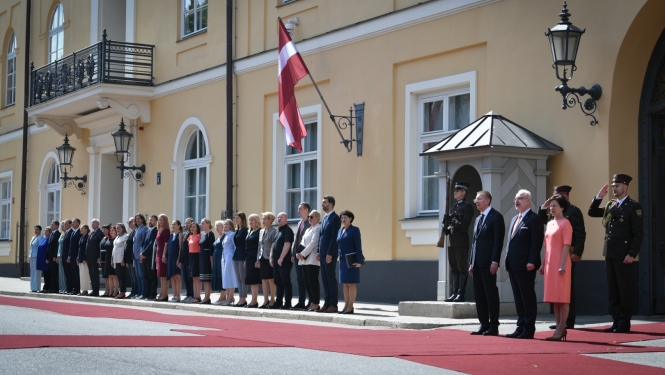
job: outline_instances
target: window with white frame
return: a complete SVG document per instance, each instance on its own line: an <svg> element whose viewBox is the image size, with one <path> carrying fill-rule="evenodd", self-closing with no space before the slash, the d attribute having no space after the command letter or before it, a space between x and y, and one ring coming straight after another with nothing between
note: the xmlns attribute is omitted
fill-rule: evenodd
<svg viewBox="0 0 665 375"><path fill-rule="evenodd" d="M208 0L182 0L182 36L184 37L198 32L207 29L208 7Z"/></svg>
<svg viewBox="0 0 665 375"><path fill-rule="evenodd" d="M54 160L49 167L46 188L47 199L46 216L46 226L55 220L60 220L61 214L61 193L60 172L56 162Z"/></svg>
<svg viewBox="0 0 665 375"><path fill-rule="evenodd" d="M52 15L49 31L49 64L63 57L64 43L64 13L62 4L58 3L55 8Z"/></svg>
<svg viewBox="0 0 665 375"><path fill-rule="evenodd" d="M298 205L302 202L307 202L315 208L318 198L318 170L319 166L318 159L318 125L315 118L309 121L305 121L305 127L308 135L302 140L303 153L299 153L296 149L287 145L285 149L284 160L285 183L284 190L285 194L284 199L285 205L284 210L287 214L289 218L298 218Z"/></svg>
<svg viewBox="0 0 665 375"><path fill-rule="evenodd" d="M11 201L11 178L0 179L0 240L9 240L10 236L11 206L12 202Z"/></svg>
<svg viewBox="0 0 665 375"><path fill-rule="evenodd" d="M12 33L9 40L7 51L6 88L5 96L6 100L5 105L9 106L15 104L16 75L16 38L14 33Z"/></svg>
<svg viewBox="0 0 665 375"><path fill-rule="evenodd" d="M207 154L206 146L203 134L199 129L191 135L187 144L183 165L185 174L184 205L184 217L190 217L198 222L205 217L207 210L208 195L207 188L207 172L208 162L205 158Z"/></svg>
<svg viewBox="0 0 665 375"><path fill-rule="evenodd" d="M419 153L427 149L443 139L447 133L458 130L470 123L470 94L468 87L454 90L450 90L433 94L423 95L419 98L418 110L419 142ZM429 156L421 158L419 170L420 177L419 200L419 212L424 214L438 212L439 208L439 178L434 174L439 171L438 163L435 158Z"/></svg>

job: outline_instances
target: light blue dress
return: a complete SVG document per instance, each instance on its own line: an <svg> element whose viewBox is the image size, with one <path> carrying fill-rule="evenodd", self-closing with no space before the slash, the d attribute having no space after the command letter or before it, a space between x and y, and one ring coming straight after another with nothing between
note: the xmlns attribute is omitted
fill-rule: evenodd
<svg viewBox="0 0 665 375"><path fill-rule="evenodd" d="M29 259L30 265L30 290L36 292L40 290L41 282L42 272L37 270L37 261L38 249L39 245L44 238L44 236L40 234L39 236L34 236L30 243L30 255Z"/></svg>
<svg viewBox="0 0 665 375"><path fill-rule="evenodd" d="M234 240L235 232L233 231L226 232L222 242L223 249L222 260L222 285L224 289L237 288L238 286L237 276L235 271L233 258L235 251L235 245Z"/></svg>
<svg viewBox="0 0 665 375"><path fill-rule="evenodd" d="M66 289L66 279L65 272L63 266L62 257L63 243L65 238L64 231L59 238L58 243L58 253L57 253L59 273L58 272L59 278L59 291L64 292Z"/></svg>

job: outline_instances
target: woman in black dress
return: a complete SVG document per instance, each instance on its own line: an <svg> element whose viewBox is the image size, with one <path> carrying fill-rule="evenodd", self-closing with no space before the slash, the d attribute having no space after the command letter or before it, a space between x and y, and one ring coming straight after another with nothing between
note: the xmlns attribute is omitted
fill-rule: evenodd
<svg viewBox="0 0 665 375"><path fill-rule="evenodd" d="M102 270L102 275L105 282L105 293L100 297L115 297L117 293L114 288L114 284L110 276L115 276L115 271L112 265L112 260L113 242L115 238L116 231L114 225L103 225L102 229L104 236L100 244L100 258L103 262L101 266Z"/></svg>
<svg viewBox="0 0 665 375"><path fill-rule="evenodd" d="M212 260L215 238L212 228L212 221L204 217L201 222L201 228L202 232L200 241L199 242L200 249L199 264L199 276L200 280L203 284L205 294L204 299L200 301L200 304L212 304L210 299L212 288Z"/></svg>
<svg viewBox="0 0 665 375"><path fill-rule="evenodd" d="M261 279L260 268L255 267L259 245L261 222L259 215L255 214L251 214L248 219L249 223L249 228L245 244L245 285L251 285L252 302L245 307L250 308L258 308L258 294L259 286L262 282Z"/></svg>
<svg viewBox="0 0 665 375"><path fill-rule="evenodd" d="M245 273L246 245L246 239L248 232L246 216L244 212L239 212L235 215L234 219L236 226L236 233L234 237L235 250L233 258L233 263L238 285L239 302L234 306L239 307L243 307L247 306L247 300L246 302L247 292L245 281L246 277Z"/></svg>

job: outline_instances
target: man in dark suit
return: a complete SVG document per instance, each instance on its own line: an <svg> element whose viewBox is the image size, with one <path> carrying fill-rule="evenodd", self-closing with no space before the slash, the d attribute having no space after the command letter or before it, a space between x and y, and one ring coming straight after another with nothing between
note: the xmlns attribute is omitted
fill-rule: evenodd
<svg viewBox="0 0 665 375"><path fill-rule="evenodd" d="M100 257L100 244L105 235L99 227L99 222L96 218L91 221L91 232L88 236L88 241L86 247L86 259L92 288L92 292L88 296L99 296L100 281L99 277Z"/></svg>
<svg viewBox="0 0 665 375"><path fill-rule="evenodd" d="M505 336L510 338L533 339L535 331L535 325L537 314L537 300L535 290L536 271L541 267L540 253L543 245L544 233L544 223L541 217L531 210L531 193L526 190L519 190L514 200L515 207L519 213L512 220L509 229L509 236L506 249L507 253L505 267L508 272L518 316L517 329L512 333Z"/></svg>
<svg viewBox="0 0 665 375"><path fill-rule="evenodd" d="M325 295L324 304L317 312L328 313L334 313L338 312L338 284L336 274L336 267L338 255L337 236L341 223L339 216L334 212L335 200L333 196L325 196L322 201L322 210L327 214L322 218L321 231L317 252L317 258L320 262L321 270L321 277Z"/></svg>
<svg viewBox="0 0 665 375"><path fill-rule="evenodd" d="M291 252L292 245L294 241L294 235L293 231L288 225L288 217L286 213L282 212L277 215L278 233L275 242L273 243L272 256L270 260L271 265L274 271L274 281L276 288L276 303L270 308L292 309L292 293L291 272L293 255Z"/></svg>
<svg viewBox="0 0 665 375"><path fill-rule="evenodd" d="M605 332L624 333L630 332L632 312L633 312L635 287L633 277L632 263L639 252L643 237L643 212L640 204L630 198L627 194L628 186L632 179L629 175L617 174L613 176L612 189L615 199L610 200L604 209L599 207L602 200L608 191L608 184L604 185L592 202L588 212L590 217L603 217L602 223L606 230L603 253L605 260L608 288L610 314L613 319L613 326L605 330Z"/></svg>
<svg viewBox="0 0 665 375"><path fill-rule="evenodd" d="M69 251L68 257L66 261L69 268L69 274L72 276L69 284L67 294L71 295L75 295L79 294L81 290L80 279L80 271L78 266L79 244L81 238L80 227L80 221L77 217L72 220L72 228Z"/></svg>
<svg viewBox="0 0 665 375"><path fill-rule="evenodd" d="M306 202L301 202L298 208L298 212L300 219L296 227L295 240L292 247L292 258L291 260L294 265L296 272L299 296L299 300L297 304L293 306L293 309L298 310L306 310L312 302L305 304L306 299L306 295L309 295L311 300L311 293L308 289L303 277L303 266L299 265L295 258L296 254L301 253L299 247L305 232L311 225L309 222L308 217L311 209L310 204Z"/></svg>
<svg viewBox="0 0 665 375"><path fill-rule="evenodd" d="M60 224L58 220L52 220L51 227L52 232L49 237L48 242L46 262L49 266L50 269L48 273L49 280L47 285L44 286L45 293L58 293L59 277L59 272L57 256L59 241L61 234L59 230ZM45 281L47 275L45 273Z"/></svg>
<svg viewBox="0 0 665 375"><path fill-rule="evenodd" d="M152 215L149 220L149 227L148 232L144 240L142 250L140 256L140 261L143 267L144 285L144 292L145 300L156 300L157 294L157 273L153 258L154 245L157 234L157 224L158 218L156 215Z"/></svg>
<svg viewBox="0 0 665 375"><path fill-rule="evenodd" d="M576 314L575 272L577 263L581 258L583 253L586 236L585 226L582 211L577 207L571 204L567 208L563 210L563 216L567 218L571 224L573 230L571 250L573 251L571 258L572 263L571 276L571 282L570 307L568 316L566 322L566 329L573 329L575 324ZM545 223L549 222L552 218L551 214L548 209L551 201L549 198L541 207L539 211L539 215ZM559 194L569 201L569 194L573 187L565 185L555 187L553 195ZM556 325L551 325L549 329L556 329Z"/></svg>
<svg viewBox="0 0 665 375"><path fill-rule="evenodd" d="M126 244L124 261L127 265L130 281L131 293L126 297L131 299L137 296L138 289L137 278L136 270L134 266L133 255L133 251L134 239L136 234L134 222L135 221L133 216L128 219L127 224L127 228L129 232L128 239Z"/></svg>
<svg viewBox="0 0 665 375"><path fill-rule="evenodd" d="M492 195L487 191L479 191L476 196L475 202L480 214L477 218L474 227L474 234L472 247L471 262L468 273L473 277L473 282L477 314L481 325L479 329L470 333L474 335L498 336L500 300L496 283L497 278L496 273L499 266L505 231L504 218L499 212L491 207Z"/></svg>
<svg viewBox="0 0 665 375"><path fill-rule="evenodd" d="M63 235L64 236L59 261L62 266L63 274L65 281L65 289L61 293L65 294L69 292L72 288L72 276L69 263L66 262L69 257L69 255L71 240L73 229L71 228L72 220L64 220L65 231Z"/></svg>
<svg viewBox="0 0 665 375"><path fill-rule="evenodd" d="M465 302L465 293L468 276L467 272L468 266L469 239L468 232L474 214L472 205L465 199L470 183L464 182L456 182L453 194L455 201L451 209L450 214L445 213L443 223L443 232L446 233L448 240L448 259L452 276L452 293L444 302Z"/></svg>

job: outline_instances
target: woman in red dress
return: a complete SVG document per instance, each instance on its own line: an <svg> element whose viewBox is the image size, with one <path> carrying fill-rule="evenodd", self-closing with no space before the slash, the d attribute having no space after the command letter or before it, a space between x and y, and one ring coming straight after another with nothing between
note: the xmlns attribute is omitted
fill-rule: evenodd
<svg viewBox="0 0 665 375"><path fill-rule="evenodd" d="M558 194L550 198L550 209L554 220L548 221L544 240L546 249L544 260L539 272L544 276L544 302L553 303L557 328L553 336L546 340L565 340L567 334L565 322L568 316L570 299L572 263L569 252L572 240L572 227L569 221L563 215L563 210L568 207L569 203L565 198Z"/></svg>
<svg viewBox="0 0 665 375"><path fill-rule="evenodd" d="M170 235L169 225L170 221L166 214L160 214L158 217L158 233L155 241L157 245L156 260L157 276L159 277L161 286L159 295L155 301L163 302L168 301L168 292L167 269L167 250L166 248Z"/></svg>

